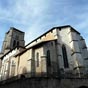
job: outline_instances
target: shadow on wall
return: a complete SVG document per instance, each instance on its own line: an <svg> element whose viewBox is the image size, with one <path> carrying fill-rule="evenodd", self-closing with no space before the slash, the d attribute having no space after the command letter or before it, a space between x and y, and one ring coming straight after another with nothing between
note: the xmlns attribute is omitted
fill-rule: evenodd
<svg viewBox="0 0 88 88"><path fill-rule="evenodd" d="M77 87L80 88L88 88L88 86L79 86L81 87Z"/></svg>

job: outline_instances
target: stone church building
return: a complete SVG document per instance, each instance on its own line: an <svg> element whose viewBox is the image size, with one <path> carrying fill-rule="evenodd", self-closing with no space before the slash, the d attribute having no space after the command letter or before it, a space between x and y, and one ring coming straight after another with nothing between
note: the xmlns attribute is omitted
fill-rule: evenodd
<svg viewBox="0 0 88 88"><path fill-rule="evenodd" d="M26 45L25 46L25 42L24 37L25 33L13 27L11 27L9 31L6 33L5 38L3 42L2 49L0 55L0 81L2 82L10 79L16 77L20 78L21 77L26 78L37 77L50 78L63 79L73 78L71 79L80 78L87 78L88 70L88 53L86 44L84 39L79 32L69 25L65 25L67 26L54 27L48 31L37 38ZM55 88L53 87L47 87L50 88ZM5 87L0 87L3 88L7 88ZM22 88L26 88L28 87L24 87ZM64 88L66 87L62 87L60 88ZM71 87L67 87L65 88L69 88ZM57 88L59 87L54 86ZM21 87L16 87L19 88ZM29 87L32 88L34 87ZM41 88L43 87L38 87ZM9 86L8 88L10 88ZM45 86L44 88L46 88Z"/></svg>

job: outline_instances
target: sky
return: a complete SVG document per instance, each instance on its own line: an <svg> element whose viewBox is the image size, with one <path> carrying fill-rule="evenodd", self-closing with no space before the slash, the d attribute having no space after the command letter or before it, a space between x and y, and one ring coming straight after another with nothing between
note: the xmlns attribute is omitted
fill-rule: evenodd
<svg viewBox="0 0 88 88"><path fill-rule="evenodd" d="M25 32L25 38L26 44L28 43L45 32L49 30L53 27L66 25L70 25L76 29L78 31L79 31L84 38L88 46L88 13L88 0L0 0L0 48L1 50L3 39L4 41L5 33L11 28L9 27L14 27L20 30Z"/></svg>

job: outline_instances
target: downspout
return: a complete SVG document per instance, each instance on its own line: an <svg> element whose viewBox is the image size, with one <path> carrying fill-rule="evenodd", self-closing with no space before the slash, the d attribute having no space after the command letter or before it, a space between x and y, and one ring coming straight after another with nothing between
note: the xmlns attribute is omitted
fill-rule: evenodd
<svg viewBox="0 0 88 88"><path fill-rule="evenodd" d="M17 69L17 75L19 75L19 66L20 60L20 56L18 56L18 60Z"/></svg>

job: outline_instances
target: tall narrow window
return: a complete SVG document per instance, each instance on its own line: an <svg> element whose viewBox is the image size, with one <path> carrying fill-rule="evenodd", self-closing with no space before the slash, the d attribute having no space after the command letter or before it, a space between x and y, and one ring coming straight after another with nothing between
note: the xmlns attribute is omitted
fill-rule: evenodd
<svg viewBox="0 0 88 88"><path fill-rule="evenodd" d="M17 46L19 46L19 41L17 41Z"/></svg>
<svg viewBox="0 0 88 88"><path fill-rule="evenodd" d="M50 58L51 60L50 55L50 50L47 50L47 66L51 66L51 61Z"/></svg>
<svg viewBox="0 0 88 88"><path fill-rule="evenodd" d="M39 67L39 53L37 51L36 56L36 66Z"/></svg>
<svg viewBox="0 0 88 88"><path fill-rule="evenodd" d="M69 67L67 55L66 49L65 45L62 45L62 53L63 55L64 67L67 68Z"/></svg>
<svg viewBox="0 0 88 88"><path fill-rule="evenodd" d="M15 62L13 60L12 62L11 65L12 63L11 68L11 76L14 76L15 74Z"/></svg>
<svg viewBox="0 0 88 88"><path fill-rule="evenodd" d="M13 47L17 46L16 45L16 41L14 39L13 43Z"/></svg>

